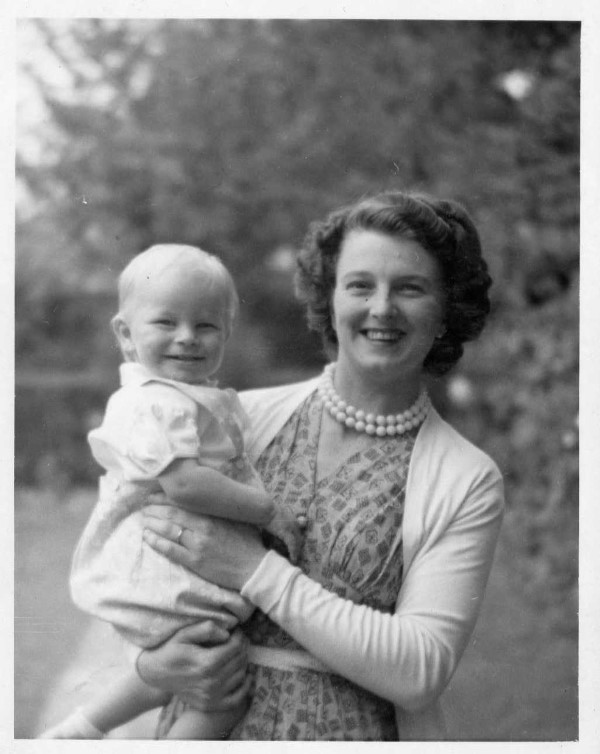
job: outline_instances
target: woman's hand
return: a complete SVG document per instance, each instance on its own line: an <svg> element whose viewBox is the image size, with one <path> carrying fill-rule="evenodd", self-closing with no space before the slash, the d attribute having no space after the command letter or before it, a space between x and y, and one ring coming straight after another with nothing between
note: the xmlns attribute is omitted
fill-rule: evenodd
<svg viewBox="0 0 600 754"><path fill-rule="evenodd" d="M207 711L224 711L238 707L248 693L250 678L247 674L247 640L239 629L231 634L211 621L205 621L181 629L172 637L157 648L143 651L138 658L136 665L140 678L150 685L175 694L196 709Z"/></svg>
<svg viewBox="0 0 600 754"><path fill-rule="evenodd" d="M257 528L208 516L202 516L172 505L147 505L143 510L144 524L144 539L155 550L211 582L230 589L240 590L253 573L266 553Z"/></svg>

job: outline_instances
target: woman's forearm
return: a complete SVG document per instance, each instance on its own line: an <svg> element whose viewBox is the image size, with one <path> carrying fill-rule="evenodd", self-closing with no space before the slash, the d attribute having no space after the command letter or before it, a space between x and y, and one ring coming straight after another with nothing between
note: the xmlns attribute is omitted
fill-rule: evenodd
<svg viewBox="0 0 600 754"><path fill-rule="evenodd" d="M430 634L425 626L409 619L380 612L339 597L313 581L274 552L270 551L241 592L299 642L308 651L337 673L389 701L408 709L425 706L436 697L447 681L453 664L451 653Z"/></svg>

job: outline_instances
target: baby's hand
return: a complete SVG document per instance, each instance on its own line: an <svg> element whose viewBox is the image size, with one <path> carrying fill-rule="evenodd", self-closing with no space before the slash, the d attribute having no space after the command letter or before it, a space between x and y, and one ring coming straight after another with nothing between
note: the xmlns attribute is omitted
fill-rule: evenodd
<svg viewBox="0 0 600 754"><path fill-rule="evenodd" d="M269 532L278 538L286 545L289 555L289 560L293 563L297 563L303 542L304 528L306 524L305 520L298 519L297 517L282 509L278 509L267 528Z"/></svg>

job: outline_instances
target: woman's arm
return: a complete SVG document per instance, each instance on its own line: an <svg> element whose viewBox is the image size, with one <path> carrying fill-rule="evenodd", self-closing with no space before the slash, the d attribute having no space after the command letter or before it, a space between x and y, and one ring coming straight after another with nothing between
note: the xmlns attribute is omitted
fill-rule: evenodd
<svg viewBox="0 0 600 754"><path fill-rule="evenodd" d="M153 513L150 509L148 521L153 530L146 535L149 543L161 552L222 586L242 589L242 593L315 656L342 676L405 709L416 710L429 705L445 688L467 643L477 616L491 565L502 515L502 486L499 477L486 479L475 489L442 535L432 544L418 553L406 574L396 610L391 616L333 595L272 551L266 554L260 543L241 541L235 531L225 531L217 520L202 522L197 529L192 518L178 524L176 508L170 518L152 519ZM180 525L191 528L183 548L173 543Z"/></svg>
<svg viewBox="0 0 600 754"><path fill-rule="evenodd" d="M242 589L242 593L314 655L342 676L406 709L417 710L428 706L443 690L450 679L465 648L477 617L492 561L502 515L501 484L494 482L468 501L440 539L416 557L405 578L395 614L389 615L335 596L274 553L269 553Z"/></svg>
<svg viewBox="0 0 600 754"><path fill-rule="evenodd" d="M275 513L274 506L269 496L264 491L236 481L209 467L199 465L193 458L180 458L173 461L158 479L167 497L177 504L199 513L257 525L263 527L269 524Z"/></svg>

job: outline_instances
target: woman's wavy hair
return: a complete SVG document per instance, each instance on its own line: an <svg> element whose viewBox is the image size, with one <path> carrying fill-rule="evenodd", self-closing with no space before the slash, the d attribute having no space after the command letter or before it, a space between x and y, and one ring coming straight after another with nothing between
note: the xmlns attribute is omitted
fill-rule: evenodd
<svg viewBox="0 0 600 754"><path fill-rule="evenodd" d="M298 257L296 276L296 294L306 307L309 328L320 333L328 357L335 358L338 342L332 322L331 302L336 280L336 267L343 241L349 232L358 229L370 230L405 239L415 240L436 259L440 267L445 298L444 307L445 333L436 340L424 362L424 370L439 377L449 371L463 354L463 343L478 338L490 309L488 291L492 281L482 254L479 235L467 211L458 203L417 193L386 192L330 213L325 220L311 224Z"/></svg>

